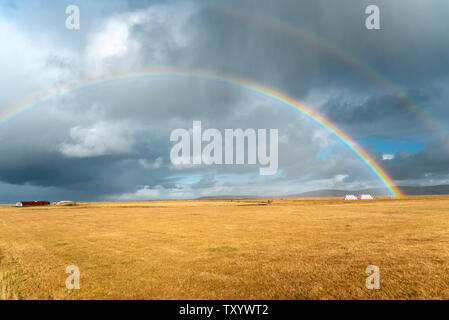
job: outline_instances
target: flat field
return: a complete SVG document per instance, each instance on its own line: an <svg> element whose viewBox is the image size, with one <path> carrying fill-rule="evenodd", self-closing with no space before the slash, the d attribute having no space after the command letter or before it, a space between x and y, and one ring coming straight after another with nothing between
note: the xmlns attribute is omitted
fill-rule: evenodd
<svg viewBox="0 0 449 320"><path fill-rule="evenodd" d="M425 299L449 299L449 196L435 196L357 201L344 201L340 199L273 199L269 205L267 199L82 203L72 207L41 207L17 208L10 205L0 205L0 299ZM380 290L368 290L365 286L366 275L365 270L369 264L380 267ZM68 276L65 272L68 265L77 265L80 271L80 290L68 290L64 284Z"/></svg>

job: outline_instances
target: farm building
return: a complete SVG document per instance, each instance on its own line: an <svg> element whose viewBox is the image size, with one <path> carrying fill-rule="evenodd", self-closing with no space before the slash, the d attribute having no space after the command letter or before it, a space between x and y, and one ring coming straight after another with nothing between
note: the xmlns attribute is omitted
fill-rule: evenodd
<svg viewBox="0 0 449 320"><path fill-rule="evenodd" d="M344 200L357 200L357 197L354 195L345 195Z"/></svg>
<svg viewBox="0 0 449 320"><path fill-rule="evenodd" d="M363 195L359 195L357 198L357 199L362 200L371 200L375 198L372 195L368 194L361 194Z"/></svg>
<svg viewBox="0 0 449 320"><path fill-rule="evenodd" d="M75 202L68 200L63 200L55 203L56 205L65 206L71 206L75 205Z"/></svg>
<svg viewBox="0 0 449 320"><path fill-rule="evenodd" d="M50 202L48 201L20 201L22 202L17 202L16 205L17 207L34 206L41 206L50 205Z"/></svg>

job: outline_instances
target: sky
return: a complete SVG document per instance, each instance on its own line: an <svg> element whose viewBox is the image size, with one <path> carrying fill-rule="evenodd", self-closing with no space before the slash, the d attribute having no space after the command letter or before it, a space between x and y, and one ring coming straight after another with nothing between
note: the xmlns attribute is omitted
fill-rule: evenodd
<svg viewBox="0 0 449 320"><path fill-rule="evenodd" d="M298 111L259 93L229 83L191 76L136 77L96 84L56 95L5 121L3 117L20 105L66 84L115 74L165 67L201 70L249 80L293 97L346 133L373 158L399 186L423 186L449 183L449 107L449 24L447 17L449 2L445 0L399 0L393 1L327 0L305 1L289 0L127 1L123 0L101 1L9 1L0 3L0 203L12 203L22 200L70 200L81 201L179 199L226 195L279 196L320 189L359 189L383 186L378 178L357 155L330 132ZM174 166L170 160L170 133L177 128L189 129L198 119L205 128L277 129L279 133L279 171L273 176L260 176L258 165L216 165ZM367 30L365 8L372 3L380 8L380 30ZM73 4L80 8L80 30L66 29L66 7Z"/></svg>

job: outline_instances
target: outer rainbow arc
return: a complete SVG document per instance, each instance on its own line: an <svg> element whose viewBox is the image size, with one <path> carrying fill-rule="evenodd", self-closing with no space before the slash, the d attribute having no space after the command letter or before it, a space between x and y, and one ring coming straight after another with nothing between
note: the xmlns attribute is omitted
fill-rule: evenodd
<svg viewBox="0 0 449 320"><path fill-rule="evenodd" d="M422 106L421 104L410 97L391 80L355 56L324 38L303 28L289 24L272 17L246 12L242 13L237 11L228 9L222 4L219 11L229 15L241 19L249 20L252 23L264 26L268 26L290 36L295 39L300 38L315 46L320 48L363 73L376 83L394 96L400 101L407 106L433 131L437 134L446 148L449 148L449 132L446 126Z"/></svg>
<svg viewBox="0 0 449 320"><path fill-rule="evenodd" d="M46 101L56 96L75 90L98 84L130 78L146 77L153 76L184 76L195 77L224 82L236 86L245 88L271 98L299 111L314 121L333 134L352 150L371 170L380 180L393 196L398 197L402 196L402 193L385 171L377 164L375 160L360 147L355 144L351 138L340 129L321 116L293 98L276 90L248 80L232 76L214 73L209 71L174 68L169 67L167 68L159 68L148 70L140 70L135 72L131 72L112 74L106 76L68 84L54 90L49 93L33 99L21 104L17 105L4 114L0 116L0 125L38 104Z"/></svg>

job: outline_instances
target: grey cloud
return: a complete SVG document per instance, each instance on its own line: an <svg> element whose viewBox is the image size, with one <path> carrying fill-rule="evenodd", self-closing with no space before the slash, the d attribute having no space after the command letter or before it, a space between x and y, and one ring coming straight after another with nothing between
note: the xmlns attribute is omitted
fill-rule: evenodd
<svg viewBox="0 0 449 320"><path fill-rule="evenodd" d="M369 33L364 27L364 9L369 1L268 1L228 1L224 4L212 4L199 1L154 3L116 0L102 5L89 1L80 1L83 17L82 28L77 34L55 26L65 5L48 1L36 2L29 6L17 2L14 29L17 35L4 41L0 55L6 64L0 78L4 94L0 98L0 111L32 93L78 78L166 65L210 70L242 77L276 88L308 103L310 107L320 112L358 140L369 138L386 139L416 135L433 142L435 136L409 108L394 97L375 79L324 46L308 41L297 32L284 28L271 18L319 35L390 79L444 123L449 120L447 85L449 43L440 39L447 39L446 2L433 0L425 3L405 1L378 1L382 14L382 31ZM315 122L273 100L256 93L224 83L191 77L146 77L108 82L69 92L39 105L15 119L0 126L0 192L2 201L17 201L17 192L34 198L41 194L57 198L98 199L152 197L191 197L215 194L289 194L318 188L378 186L379 182L356 155ZM281 172L278 176L265 179L252 175L258 171L258 166L214 166L172 170L168 155L171 145L168 138L171 129L192 127L192 120L202 120L204 127L225 128L278 128L280 135L279 156ZM380 153L370 152L399 183L410 181L423 184L448 180L447 156L437 144L429 143L422 152L408 154L403 151L396 154L394 159L383 161ZM122 23L124 50L99 52L99 34L114 39L114 33L107 28L110 22ZM96 142L88 142L96 136L87 133L99 123L112 129L111 134L99 135ZM70 146L71 150L92 151L89 157L69 157L61 152L61 146ZM158 9L164 10L155 15L156 20L146 17L132 24L133 15ZM325 162L317 157L319 152L334 145ZM45 34L46 47L32 41ZM197 182L185 182L185 176L203 177ZM181 14L181 8L193 8L189 14ZM158 166L148 166L161 158L165 160ZM75 127L87 134L72 134ZM0 18L0 25L13 22ZM246 179L232 179L233 174ZM419 25L414 17L424 20Z"/></svg>

